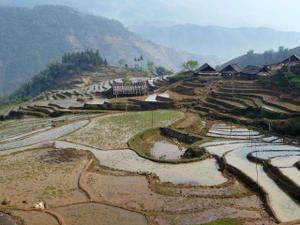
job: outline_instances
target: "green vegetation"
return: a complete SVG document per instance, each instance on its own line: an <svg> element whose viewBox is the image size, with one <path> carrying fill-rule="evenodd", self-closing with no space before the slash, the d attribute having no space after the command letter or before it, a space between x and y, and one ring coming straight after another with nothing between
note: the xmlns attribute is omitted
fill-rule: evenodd
<svg viewBox="0 0 300 225"><path fill-rule="evenodd" d="M161 127L166 126L170 124L183 117L183 113L179 111L169 110L157 110L159 111L136 112L123 113L121 114L99 117L93 120L89 125L82 129L70 135L67 139L68 140L73 142L80 143L100 148L111 149L126 148L128 140L133 136L145 130L149 129L153 127Z"/></svg>
<svg viewBox="0 0 300 225"><path fill-rule="evenodd" d="M0 6L0 26L1 30L0 47L0 95L9 95L19 87L24 81L28 81L36 74L45 68L49 63L57 61L67 52L82 51L88 48L99 49L109 59L109 64L117 64L120 59L124 58L128 66L134 65L134 57L143 55L145 67L147 61L154 61L169 68L177 66L187 57L191 57L189 53L179 52L144 40L133 33L128 31L121 23L115 20L84 14L65 6L55 6L47 5L33 8L4 7Z"/></svg>
<svg viewBox="0 0 300 225"><path fill-rule="evenodd" d="M199 65L199 62L195 60L189 60L187 61L182 64L182 68L187 71L192 71L196 69Z"/></svg>
<svg viewBox="0 0 300 225"><path fill-rule="evenodd" d="M217 220L209 223L201 224L204 225L237 225L241 224L236 221L237 220L231 219L219 219L221 220Z"/></svg>
<svg viewBox="0 0 300 225"><path fill-rule="evenodd" d="M98 50L95 51L91 50L86 50L85 52L81 52L65 54L62 58L62 63L53 63L49 65L46 69L42 71L38 74L33 77L31 81L27 82L22 85L10 96L9 100L13 101L18 100L22 100L27 98L36 96L42 92L47 91L53 88L57 88L60 84L61 79L69 77L76 74L79 74L83 71L94 71L101 66L105 66L105 61L101 57Z"/></svg>
<svg viewBox="0 0 300 225"><path fill-rule="evenodd" d="M283 47L279 47L277 51L272 50L268 50L261 54L256 53L252 50L248 51L246 54L236 58L226 63L226 65L231 64L237 63L244 67L248 65L254 65L261 66L280 62L282 61L293 54L300 54L300 47L299 47L292 49L288 49Z"/></svg>
<svg viewBox="0 0 300 225"><path fill-rule="evenodd" d="M299 136L300 132L300 117L295 117L295 118L279 120L275 120L271 121L271 126L272 130L285 135L290 135ZM264 122L266 123L265 126L268 126L268 122Z"/></svg>
<svg viewBox="0 0 300 225"><path fill-rule="evenodd" d="M158 158L154 156L151 155L151 148L153 147L153 143L157 141L159 141L172 142L170 137L167 136L162 134L159 128L152 128L154 129L149 129L136 135L129 140L127 145L139 155L144 158L157 162L170 163L172 164L183 163L198 161L206 159L208 156L205 151L203 152L198 151L195 155L189 154L188 156L184 156L179 159L168 159ZM193 145L188 143L181 142L180 144L184 147L190 149L194 149Z"/></svg>
<svg viewBox="0 0 300 225"><path fill-rule="evenodd" d="M300 74L296 74L292 72L288 72L283 74L280 73L275 75L271 77L262 78L260 81L265 85L282 89L286 91L288 90L289 91L294 93L298 95L300 94Z"/></svg>
<svg viewBox="0 0 300 225"><path fill-rule="evenodd" d="M169 78L170 82L173 83L174 83L181 80L192 77L194 75L190 72L186 72L182 73L179 73L174 76L170 77Z"/></svg>
<svg viewBox="0 0 300 225"><path fill-rule="evenodd" d="M170 70L169 70L162 66L158 66L160 67L156 67L155 70L156 74L159 76L171 75L173 72Z"/></svg>

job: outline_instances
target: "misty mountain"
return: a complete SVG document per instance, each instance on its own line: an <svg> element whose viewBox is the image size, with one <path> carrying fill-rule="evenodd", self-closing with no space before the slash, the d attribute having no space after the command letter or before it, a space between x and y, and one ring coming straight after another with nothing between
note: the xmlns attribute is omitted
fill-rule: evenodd
<svg viewBox="0 0 300 225"><path fill-rule="evenodd" d="M116 64L122 58L126 59L128 64L132 66L134 58L143 55L145 61L149 60L166 67L173 68L190 58L195 58L201 60L207 60L214 63L212 60L202 58L196 55L177 51L144 40L126 29L120 22L100 17L83 14L70 8L61 6L39 6L32 9L15 7L0 7L0 93L8 93L15 89L22 82L29 79L41 70L49 63L60 59L63 54L67 52L78 51L89 49L99 49L102 56L106 58L110 64Z"/></svg>
<svg viewBox="0 0 300 225"><path fill-rule="evenodd" d="M300 42L300 33L290 32L283 32L265 28L229 28L213 26L202 26L189 24L179 25L173 25L167 26L159 24L151 24L143 24L130 27L130 30L140 35L146 39L174 48L187 51L198 54L209 55L215 55L226 61L229 60L250 50L254 50L256 52L263 52L272 49L277 50L280 45L289 48L299 46Z"/></svg>
<svg viewBox="0 0 300 225"><path fill-rule="evenodd" d="M167 1L165 0L150 0L146 1L136 0L111 0L107 1L99 0L91 0L87 1L77 0L46 0L48 1L40 0L0 0L0 5L12 6L33 7L38 5L49 4L56 4L69 6L78 10L92 14L96 15L100 15L105 17L112 18L119 20L123 23L130 24L134 24L139 21L148 21L157 20L157 16L158 14L161 20L167 20L171 17L176 16L178 17L178 12L182 11L182 7L187 6L187 4L180 0Z"/></svg>
<svg viewBox="0 0 300 225"><path fill-rule="evenodd" d="M243 67L247 66L248 65L254 65L259 66L271 64L281 62L285 59L294 54L299 55L300 55L300 46L292 49L282 49L278 51L267 51L261 54L252 52L251 51L246 54L243 55L231 60L223 65L224 66L228 65L229 64L239 64Z"/></svg>

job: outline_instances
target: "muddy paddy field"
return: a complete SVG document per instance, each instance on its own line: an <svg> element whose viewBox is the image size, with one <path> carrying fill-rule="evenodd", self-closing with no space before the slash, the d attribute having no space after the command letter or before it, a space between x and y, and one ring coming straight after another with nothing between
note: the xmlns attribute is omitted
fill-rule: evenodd
<svg viewBox="0 0 300 225"><path fill-rule="evenodd" d="M185 225L197 225L210 223L219 224L271 225L286 222L290 224L300 224L300 207L296 197L284 189L284 185L273 179L263 168L267 165L272 165L280 170L284 176L294 179L290 172L291 168L299 172L297 168L300 153L297 147L284 146L280 143L268 143L262 138L271 138L244 127L235 127L213 121L205 121L196 113L165 110L119 113L87 116L78 114L65 116L64 120L54 119L35 119L30 117L14 121L0 121L0 224L9 225L15 224L22 225ZM262 153L273 149L287 151L291 154L268 154ZM262 141L255 148L261 154L254 154L253 142L258 138ZM256 167L261 170L258 182L255 175ZM252 153L257 162L248 157L248 153ZM161 128L169 128L168 132L161 132ZM252 182L245 182L244 177L249 178ZM293 184L299 184L297 178Z"/></svg>

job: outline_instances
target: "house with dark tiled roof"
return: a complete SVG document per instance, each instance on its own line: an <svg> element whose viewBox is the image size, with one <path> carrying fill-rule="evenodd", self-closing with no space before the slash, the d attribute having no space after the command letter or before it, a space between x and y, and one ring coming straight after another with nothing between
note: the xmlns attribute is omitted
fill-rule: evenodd
<svg viewBox="0 0 300 225"><path fill-rule="evenodd" d="M254 80L258 78L258 73L260 72L261 68L257 66L247 65L249 66L247 66L241 71L240 75L240 79L245 80Z"/></svg>
<svg viewBox="0 0 300 225"><path fill-rule="evenodd" d="M283 61L282 60L282 64L286 64L284 65L291 64L300 64L300 57L296 55L293 55L291 56Z"/></svg>
<svg viewBox="0 0 300 225"><path fill-rule="evenodd" d="M226 79L230 79L239 78L240 74L242 70L242 68L237 64L230 64L225 67L220 71L221 73L222 78Z"/></svg>
<svg viewBox="0 0 300 225"><path fill-rule="evenodd" d="M209 65L209 64L206 63L204 64L194 72L194 76L218 76L219 74L219 72L214 69L214 68Z"/></svg>

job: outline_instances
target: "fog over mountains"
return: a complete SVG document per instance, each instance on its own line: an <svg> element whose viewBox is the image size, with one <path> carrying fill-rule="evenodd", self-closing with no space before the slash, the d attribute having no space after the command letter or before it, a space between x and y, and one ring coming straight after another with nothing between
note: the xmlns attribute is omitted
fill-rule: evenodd
<svg viewBox="0 0 300 225"><path fill-rule="evenodd" d="M277 50L280 45L292 49L300 46L300 28L294 21L300 20L300 15L297 10L300 6L300 2L291 0L282 1L278 0L251 1L229 0L212 0L208 1L190 0L183 1L179 0L151 0L147 1L135 0L91 0L87 1L73 0L0 0L0 46L0 94L12 91L17 85L30 78L49 63L59 59L65 52L81 50L88 48L98 48L104 57L108 58L109 62L116 64L120 58L125 58L130 60L142 54L146 59L169 68L177 68L185 60L194 58L202 63L208 62L214 65L225 63L232 59L244 54L251 49L257 54L272 49ZM244 56L242 64L252 63L261 64L267 61L249 60ZM279 16L287 9L289 9L289 16ZM33 7L45 4L49 5L31 9L18 7ZM51 4L65 5L75 9L58 6L48 6ZM98 15L93 16L87 14Z"/></svg>
<svg viewBox="0 0 300 225"><path fill-rule="evenodd" d="M263 52L272 49L277 50L279 46L284 46L290 48L300 45L300 33L292 32L282 32L267 28L230 28L215 26L202 26L190 24L176 25L164 25L151 23L153 24L143 24L130 27L130 30L149 40L174 48L188 51L194 53L206 55L215 55L225 61L245 53L249 50L253 50L256 52Z"/></svg>
<svg viewBox="0 0 300 225"><path fill-rule="evenodd" d="M266 0L262 1L256 0L251 1L229 0L225 2L221 0L200 1L196 0L188 0L184 1L178 0L151 0L147 1L133 0L112 0L108 1L98 0L89 0L88 2L77 0L0 0L0 5L24 6L29 7L44 4L54 4L67 5L81 11L116 19L122 22L125 26L129 26L131 31L138 33L143 38L174 48L202 55L213 55L224 62L243 54L249 50L253 50L261 53L269 49L277 50L280 45L289 48L294 48L300 45L300 32L299 26L295 26L294 20L300 19L300 16L296 9L300 7L300 2L291 0L282 1L278 0ZM288 9L289 16L279 16ZM283 32L279 30L290 31L294 32Z"/></svg>
<svg viewBox="0 0 300 225"><path fill-rule="evenodd" d="M126 25L134 25L140 23L159 21L170 21L177 24L195 24L205 26L210 25L228 27L269 27L279 30L300 32L300 28L295 21L300 21L299 9L300 7L300 1L294 0L253 0L249 1L233 0L176 0L109 0L90 0L86 1L78 0L0 0L0 4L16 6L34 6L44 4L54 4L67 5L85 12L101 15L119 20Z"/></svg>
<svg viewBox="0 0 300 225"><path fill-rule="evenodd" d="M0 94L9 93L15 89L24 81L29 79L41 70L48 64L56 61L60 59L62 55L68 52L79 51L87 49L99 49L102 56L107 59L110 64L117 65L120 59L125 59L129 65L133 65L135 57L143 56L146 62L151 61L156 63L156 65L163 65L168 68L176 68L184 61L190 58L195 58L201 61L209 61L214 64L214 59L199 56L181 51L181 52L147 41L129 31L119 22L101 17L84 14L65 6L39 6L32 9L16 7L6 7L2 6L0 10Z"/></svg>

